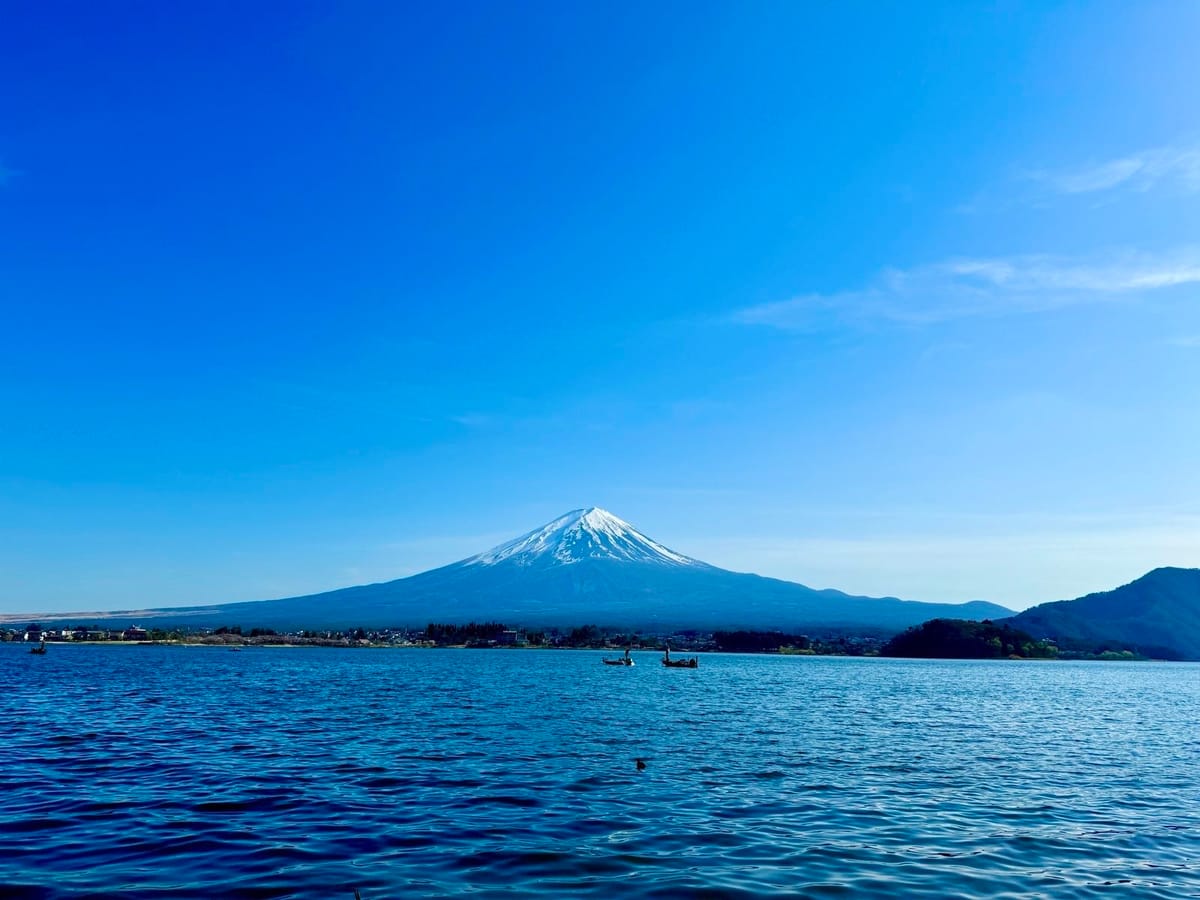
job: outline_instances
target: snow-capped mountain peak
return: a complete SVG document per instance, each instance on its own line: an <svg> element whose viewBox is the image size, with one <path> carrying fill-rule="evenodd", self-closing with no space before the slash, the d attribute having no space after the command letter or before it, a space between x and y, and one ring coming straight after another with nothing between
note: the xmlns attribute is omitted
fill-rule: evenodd
<svg viewBox="0 0 1200 900"><path fill-rule="evenodd" d="M589 559L607 559L668 565L697 566L704 564L673 551L645 536L628 523L603 509L594 507L572 511L531 532L464 561L464 565L494 565L508 560L519 565L548 564L570 565Z"/></svg>

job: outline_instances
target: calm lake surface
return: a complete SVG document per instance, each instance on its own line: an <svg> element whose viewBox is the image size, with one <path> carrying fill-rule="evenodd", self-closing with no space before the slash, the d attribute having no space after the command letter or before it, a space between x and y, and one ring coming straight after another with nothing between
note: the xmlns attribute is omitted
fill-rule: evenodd
<svg viewBox="0 0 1200 900"><path fill-rule="evenodd" d="M927 897L1200 897L1200 664L967 662L705 655L698 670L665 670L649 652L631 669L602 666L600 652L268 649L52 645L44 658L0 644L0 893L5 897L230 897L375 898L449 895Z"/></svg>

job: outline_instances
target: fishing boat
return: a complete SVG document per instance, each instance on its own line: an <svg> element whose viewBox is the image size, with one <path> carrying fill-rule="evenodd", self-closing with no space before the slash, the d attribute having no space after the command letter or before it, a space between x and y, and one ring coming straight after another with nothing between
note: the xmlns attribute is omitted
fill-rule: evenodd
<svg viewBox="0 0 1200 900"><path fill-rule="evenodd" d="M46 648L45 642L43 639L39 647L30 648L29 653L39 655L45 655L47 651Z"/></svg>
<svg viewBox="0 0 1200 900"><path fill-rule="evenodd" d="M616 659L603 658L602 662L606 665L615 666L634 666L635 664L630 654L630 649L627 648L623 657Z"/></svg>
<svg viewBox="0 0 1200 900"><path fill-rule="evenodd" d="M698 659L695 657L685 659L672 660L664 658L662 661L663 666L671 668L687 668L694 669L698 668Z"/></svg>
<svg viewBox="0 0 1200 900"><path fill-rule="evenodd" d="M672 668L688 668L693 669L698 668L698 658L694 657L689 658L672 660L670 657L670 649L668 645L664 651L664 655L662 659L662 666Z"/></svg>

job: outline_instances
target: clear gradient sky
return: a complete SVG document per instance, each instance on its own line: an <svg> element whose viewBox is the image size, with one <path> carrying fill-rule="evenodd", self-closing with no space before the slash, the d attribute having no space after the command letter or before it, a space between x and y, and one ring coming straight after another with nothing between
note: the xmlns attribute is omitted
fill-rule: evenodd
<svg viewBox="0 0 1200 900"><path fill-rule="evenodd" d="M400 577L475 553L579 506L602 505L669 547L718 565L849 591L935 601L991 600L1016 608L1117 586L1158 565L1200 566L1200 3L268 3L0 2L0 611L77 610L265 599Z"/></svg>

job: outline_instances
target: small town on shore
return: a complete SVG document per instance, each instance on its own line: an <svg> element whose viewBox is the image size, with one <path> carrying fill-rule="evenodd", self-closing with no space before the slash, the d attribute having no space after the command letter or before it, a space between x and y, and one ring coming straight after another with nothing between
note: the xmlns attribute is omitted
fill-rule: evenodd
<svg viewBox="0 0 1200 900"><path fill-rule="evenodd" d="M1149 658L1133 650L1109 642L1085 647L1060 647L1051 640L1034 640L1028 634L999 623L935 619L898 634L833 629L813 634L795 634L779 631L685 629L651 632L586 625L568 629L524 629L493 622L460 624L429 624L423 629L399 627L374 629L308 630L279 631L271 628L246 628L236 625L211 628L107 628L96 625L72 625L44 629L38 622L0 629L0 643L46 644L79 644L211 646L237 648L266 647L534 649L589 649L615 651L674 651L829 656L875 656L984 659L1055 659L1132 660Z"/></svg>
<svg viewBox="0 0 1200 900"><path fill-rule="evenodd" d="M886 635L829 632L814 636L787 634L783 632L678 630L649 633L586 625L569 629L526 629L509 627L501 623L431 624L422 629L398 627L377 629L307 630L280 631L269 628L245 628L236 625L211 628L145 628L138 625L112 629L97 625L67 625L51 628L32 621L23 627L0 629L0 641L30 643L104 643L236 646L357 647L361 648L426 647L553 649L662 650L668 646L674 650L721 652L776 652L817 655L876 655L886 642Z"/></svg>

